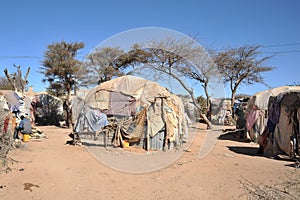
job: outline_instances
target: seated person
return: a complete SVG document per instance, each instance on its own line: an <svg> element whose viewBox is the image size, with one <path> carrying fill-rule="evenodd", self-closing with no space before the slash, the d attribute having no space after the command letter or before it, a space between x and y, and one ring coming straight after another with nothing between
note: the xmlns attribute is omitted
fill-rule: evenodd
<svg viewBox="0 0 300 200"><path fill-rule="evenodd" d="M32 129L30 121L28 118L24 117L24 115L21 115L21 120L18 127L17 125L14 132L14 139L19 139L19 132L21 132L23 134L30 134L32 131Z"/></svg>

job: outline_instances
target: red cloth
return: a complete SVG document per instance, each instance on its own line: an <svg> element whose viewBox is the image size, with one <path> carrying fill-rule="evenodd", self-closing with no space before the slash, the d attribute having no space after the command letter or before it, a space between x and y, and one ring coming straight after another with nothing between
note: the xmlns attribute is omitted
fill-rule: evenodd
<svg viewBox="0 0 300 200"><path fill-rule="evenodd" d="M9 122L10 120L10 116L9 115L7 116L6 117L4 121L4 130L3 128L5 134L6 132L7 134Z"/></svg>

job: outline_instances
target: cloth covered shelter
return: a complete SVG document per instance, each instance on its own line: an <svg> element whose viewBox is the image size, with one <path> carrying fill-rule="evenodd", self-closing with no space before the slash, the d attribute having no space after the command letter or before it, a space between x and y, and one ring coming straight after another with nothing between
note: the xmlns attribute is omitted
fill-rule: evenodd
<svg viewBox="0 0 300 200"><path fill-rule="evenodd" d="M257 142L259 139L260 135L262 135L267 125L268 117L268 109L275 97L281 93L287 92L296 91L300 89L300 87L292 86L281 86L283 87L274 88L269 90L263 91L257 93L251 97L247 104L246 117L246 126L250 139Z"/></svg>
<svg viewBox="0 0 300 200"><path fill-rule="evenodd" d="M180 98L170 92L165 88L156 83L138 77L127 75L103 83L90 90L83 101L78 101L81 106L75 125L75 131L80 134L83 130L95 131L94 125L87 123L89 121L88 110L96 110L106 115L109 123L114 129L113 144L117 146L123 146L124 140L132 144L137 142L147 150L151 149L151 139L154 139L158 133L164 132L163 143L164 147L173 142L178 145L182 137L188 133L183 103ZM100 130L106 126L105 123L98 127ZM74 109L78 110L78 106L74 105ZM161 145L158 149L162 149Z"/></svg>
<svg viewBox="0 0 300 200"><path fill-rule="evenodd" d="M300 137L300 101L300 88L298 87L291 91L280 93L274 100L269 108L269 116L267 126L268 130L267 137L265 141L265 147L264 152L268 155L276 155L284 153L285 154L292 157L299 156L300 147L299 143Z"/></svg>

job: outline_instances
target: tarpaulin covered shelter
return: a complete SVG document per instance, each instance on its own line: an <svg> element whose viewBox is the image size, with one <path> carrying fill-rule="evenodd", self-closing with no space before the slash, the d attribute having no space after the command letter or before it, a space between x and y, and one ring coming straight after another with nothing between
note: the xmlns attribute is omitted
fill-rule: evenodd
<svg viewBox="0 0 300 200"><path fill-rule="evenodd" d="M290 86L283 86L276 88L272 89L256 93L256 94L252 96L248 102L247 106L246 115L246 127L249 134L250 139L257 142L259 138L259 137L264 131L267 124L268 116L268 108L271 103L275 97L281 93L292 91L297 91L300 87Z"/></svg>
<svg viewBox="0 0 300 200"><path fill-rule="evenodd" d="M275 98L269 108L269 116L267 126L269 132L267 136L268 136L267 141L265 141L266 145L265 150L265 154L277 155L283 153L292 157L296 155L300 156L299 142L300 136L299 131L300 133L300 87L296 87L291 90L286 92L281 93L277 96Z"/></svg>
<svg viewBox="0 0 300 200"><path fill-rule="evenodd" d="M11 112L18 112L25 113L29 115L30 115L31 99L25 95L23 95L15 91L11 90L1 90L0 92L4 95L7 101L9 108Z"/></svg>
<svg viewBox="0 0 300 200"><path fill-rule="evenodd" d="M94 131L105 126L113 124L115 128L113 142L116 146L122 146L124 141L131 143L139 141L147 149L160 149L173 142L178 144L180 138L187 134L187 128L183 103L180 98L175 95L170 93L167 89L154 82L149 81L138 77L128 75L111 80L103 83L91 90L86 96L83 102L78 101L80 105L80 112L77 120L75 124L75 132L79 133L85 130ZM73 104L74 110L78 111L78 107Z"/></svg>

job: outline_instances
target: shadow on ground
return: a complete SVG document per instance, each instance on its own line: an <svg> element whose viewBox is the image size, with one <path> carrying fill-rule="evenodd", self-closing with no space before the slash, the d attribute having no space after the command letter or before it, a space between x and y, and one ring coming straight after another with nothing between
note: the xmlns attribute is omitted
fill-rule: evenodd
<svg viewBox="0 0 300 200"><path fill-rule="evenodd" d="M243 143L250 142L245 139L243 130L223 130L223 132L219 137L218 139L221 140L227 140L241 142L245 142Z"/></svg>
<svg viewBox="0 0 300 200"><path fill-rule="evenodd" d="M279 155L272 157L274 156L267 156L260 154L258 154L258 147L249 147L231 146L227 146L228 149L233 152L239 154L250 156L260 157L264 157L270 159L271 159L288 162L290 163L285 165L285 166L293 168L295 168L299 169L300 167L300 161L296 159L294 159L286 155Z"/></svg>
<svg viewBox="0 0 300 200"><path fill-rule="evenodd" d="M293 160L293 163L285 165L286 166L298 169L300 169L300 161L298 160Z"/></svg>
<svg viewBox="0 0 300 200"><path fill-rule="evenodd" d="M251 156L262 156L258 154L257 155L258 149L257 147L244 147L234 146L231 146L227 147L229 150L235 153L240 154Z"/></svg>

